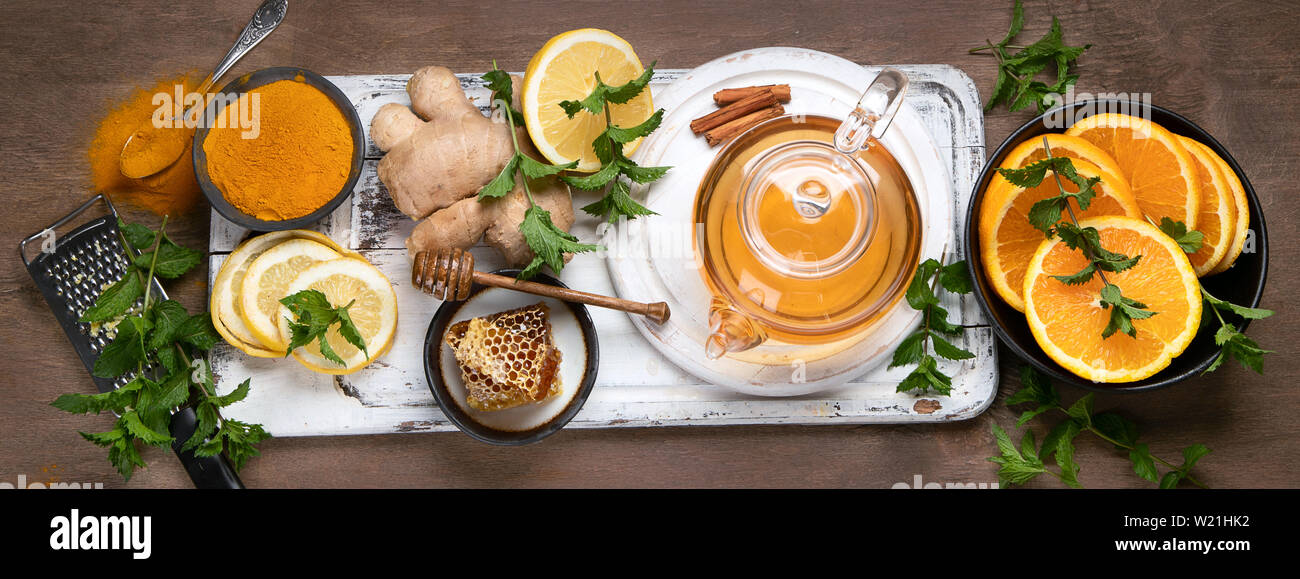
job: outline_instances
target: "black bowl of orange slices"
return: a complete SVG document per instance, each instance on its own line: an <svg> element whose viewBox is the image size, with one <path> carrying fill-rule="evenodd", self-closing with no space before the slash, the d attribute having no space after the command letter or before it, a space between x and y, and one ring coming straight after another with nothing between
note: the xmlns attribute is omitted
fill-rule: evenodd
<svg viewBox="0 0 1300 579"><path fill-rule="evenodd" d="M1205 372L1222 352L1215 336L1224 322L1245 332L1250 320L1215 308L1200 299L1201 288L1217 299L1248 307L1258 307L1267 278L1268 238L1259 200L1244 171L1223 145L1189 119L1160 106L1121 100L1085 100L1050 110L1017 129L993 152L975 185L966 218L966 257L978 302L997 336L1018 357L1057 380L1100 392L1142 392L1168 386ZM1049 147L1054 157L1069 157L1079 176L1101 178L1088 210L1069 202L1081 226L1097 228L1103 249L1140 256L1135 267L1116 273L1102 271L1086 283L1064 283L1090 263L1083 253L1036 229L1027 218L1033 202L1060 193L1052 171L1037 187L1014 186L998 173L999 167L1021 168L1045 157ZM1104 338L1113 308L1101 305L1102 276L1128 297L1156 315L1132 321L1135 337L1119 330ZM1202 245L1191 254L1168 233L1178 234L1176 227L1159 228L1166 216L1201 233ZM1062 183L1070 193L1079 188L1065 178Z"/></svg>

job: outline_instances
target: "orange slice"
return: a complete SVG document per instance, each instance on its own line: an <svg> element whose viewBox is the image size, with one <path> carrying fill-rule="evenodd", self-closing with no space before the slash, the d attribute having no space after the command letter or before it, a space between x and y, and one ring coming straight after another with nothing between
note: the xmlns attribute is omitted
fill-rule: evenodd
<svg viewBox="0 0 1300 579"><path fill-rule="evenodd" d="M1100 167L1102 171L1122 178L1124 173L1112 157L1092 143L1079 137L1054 133L1037 136L1023 142L1008 153L999 166L1003 168L1022 168L1047 157L1043 145L1043 137L1047 138L1053 157L1068 157L1089 162ZM990 188L995 186L1010 185L1000 174L995 174L990 182Z"/></svg>
<svg viewBox="0 0 1300 579"><path fill-rule="evenodd" d="M1110 113L1090 116L1075 123L1066 133L1089 141L1112 156L1128 181L1134 196L1145 215L1159 223L1164 216L1183 223L1190 229L1196 229L1199 206L1199 184L1193 159L1179 142L1177 136L1155 123L1138 117Z"/></svg>
<svg viewBox="0 0 1300 579"><path fill-rule="evenodd" d="M1250 224L1250 212L1246 192L1237 174L1227 162L1207 147L1215 163L1219 166L1231 192L1236 219L1234 224L1232 242L1224 257L1219 263L1208 275L1218 274L1228 270L1235 262L1242 252L1248 235Z"/></svg>
<svg viewBox="0 0 1300 579"><path fill-rule="evenodd" d="M1131 256L1142 255L1137 265L1123 272L1106 274L1109 281L1120 288L1124 296L1145 304L1156 316L1133 320L1136 337L1117 332L1108 338L1101 337L1111 317L1110 309L1100 307L1099 296L1103 285L1099 275L1086 284L1070 286L1050 276L1075 274L1089 263L1080 251L1071 249L1058 238L1045 241L1030 260L1024 286L1027 322L1040 347L1055 361L1075 374L1095 382L1131 382L1149 377L1168 366L1172 359L1184 351L1199 329L1202 310L1200 286L1190 261L1179 246L1156 227L1140 219L1110 216L1081 220L1080 227L1096 227L1103 248Z"/></svg>
<svg viewBox="0 0 1300 579"><path fill-rule="evenodd" d="M1060 194L1055 179L1050 173L1039 186L1027 189L1004 182L1002 186L990 189L981 203L979 216L980 254L982 264L1000 298L1019 311L1024 311L1025 305L1022 292L1026 267L1034 253L1045 239L1044 233L1032 226L1028 220L1028 213L1035 202ZM1075 160L1073 164L1078 174L1085 177L1101 177L1101 182L1095 189L1097 193L1087 210L1082 212L1076 204L1071 204L1078 218L1108 215L1122 215L1136 218L1142 215L1124 179L1101 170L1098 166L1084 160ZM1072 182L1062 179L1067 191L1073 192L1078 190Z"/></svg>
<svg viewBox="0 0 1300 579"><path fill-rule="evenodd" d="M1179 136L1179 141L1195 160L1201 195L1196 230L1203 234L1202 248L1188 256L1198 276L1206 276L1221 263L1234 241L1236 222L1236 207L1231 190L1221 168L1216 161L1217 155L1205 145L1187 137Z"/></svg>

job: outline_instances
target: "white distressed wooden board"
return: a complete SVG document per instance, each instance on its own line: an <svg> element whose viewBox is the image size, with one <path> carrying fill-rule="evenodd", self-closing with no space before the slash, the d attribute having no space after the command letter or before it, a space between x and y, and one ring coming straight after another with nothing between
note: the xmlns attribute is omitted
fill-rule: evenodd
<svg viewBox="0 0 1300 579"><path fill-rule="evenodd" d="M395 209L374 168L382 155L369 139L369 122L379 106L391 102L409 103L404 90L409 75L328 76L355 104L367 134L366 162L351 199L315 228L367 257L394 282L399 304L399 326L393 350L359 373L337 377L312 373L292 360L250 358L223 343L212 354L218 390L226 393L247 377L253 380L248 399L229 408L228 414L237 419L259 423L275 436L301 436L456 430L433 401L423 370L423 342L429 323L440 302L411 288L404 240L416 224ZM998 383L995 339L971 296L946 298L945 306L967 329L959 344L977 355L964 362L940 362L953 379L953 396L919 396L894 392L908 369L877 370L834 390L793 398L752 397L703 382L677 368L647 344L624 313L598 308L589 308L600 337L601 357L597 383L589 399L568 427L660 426L675 425L901 423L965 420L976 416L992 403ZM982 111L974 84L962 71L947 65L901 65L912 82L907 102L919 113L948 164L957 244L950 252L961 256L965 212L971 188L984 162L985 149ZM598 293L615 294L605 264L593 256L579 256L566 266L561 277L570 286ZM214 278L224 259L249 233L213 212L210 243L210 275ZM460 75L463 89L485 111L489 95L476 74ZM503 265L493 250L480 247L473 251L480 270L491 270ZM595 239L595 221L580 214L572 232L583 239ZM659 90L686 71L660 70L650 86Z"/></svg>

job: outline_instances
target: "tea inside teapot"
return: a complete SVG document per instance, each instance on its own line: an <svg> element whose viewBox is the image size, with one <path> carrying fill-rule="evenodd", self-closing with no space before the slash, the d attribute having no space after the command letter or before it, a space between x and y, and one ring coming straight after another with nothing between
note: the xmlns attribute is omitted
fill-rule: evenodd
<svg viewBox="0 0 1300 579"><path fill-rule="evenodd" d="M702 183L696 202L695 221L704 228L696 247L706 284L714 295L710 310L711 332L706 348L710 358L754 347L768 339L790 344L823 344L847 339L863 332L901 298L920 254L922 232L917 202L905 173L890 153L873 138L867 148L850 155L839 152L834 143L841 121L826 116L782 116L753 128L728 145L715 160Z"/></svg>

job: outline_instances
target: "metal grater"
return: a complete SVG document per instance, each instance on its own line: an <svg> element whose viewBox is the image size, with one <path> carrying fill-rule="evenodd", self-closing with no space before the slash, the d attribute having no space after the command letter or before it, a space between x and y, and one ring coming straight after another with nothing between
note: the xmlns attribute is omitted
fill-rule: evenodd
<svg viewBox="0 0 1300 579"><path fill-rule="evenodd" d="M19 252L31 276L89 373L101 351L114 337L116 329L77 321L105 288L119 280L126 271L128 256L117 224L118 216L109 198L97 195L57 222L20 242ZM175 440L173 448L198 488L243 488L242 483L224 456L196 457L191 450L182 453L179 449L196 428L196 417L193 409L185 408L173 413L171 433ZM127 383L137 375L133 373L112 379L91 376L99 392L107 392ZM107 212L62 234L58 231L101 202ZM166 300L166 294L155 278L150 294ZM151 365L143 370L152 375L158 370ZM142 304L140 299L132 309L137 312Z"/></svg>

